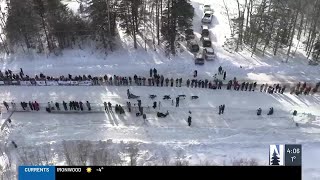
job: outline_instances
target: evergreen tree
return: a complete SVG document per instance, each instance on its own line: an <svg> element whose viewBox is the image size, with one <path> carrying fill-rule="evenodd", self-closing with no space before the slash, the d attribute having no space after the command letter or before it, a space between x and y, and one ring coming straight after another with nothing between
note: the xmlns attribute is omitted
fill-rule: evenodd
<svg viewBox="0 0 320 180"><path fill-rule="evenodd" d="M96 38L97 42L101 42L103 46L104 49L108 49L107 48L109 44L111 51L112 49L112 44L113 38L111 38L115 35L116 21L116 13L113 7L116 5L112 4L112 1L110 0L90 0L89 2L89 6L87 9L87 13L89 14L90 22L91 20L90 26L95 30Z"/></svg>
<svg viewBox="0 0 320 180"><path fill-rule="evenodd" d="M120 2L119 7L119 11L118 15L120 19L120 27L124 28L125 29L127 34L129 34L133 36L134 43L134 47L137 48L137 41L136 37L139 32L139 28L142 20L143 20L143 16L142 13L143 11L142 0L124 0Z"/></svg>
<svg viewBox="0 0 320 180"><path fill-rule="evenodd" d="M30 0L26 0L22 1L18 0L10 0L10 3L8 5L8 16L5 27L6 37L11 48L10 48L12 52L18 46L30 48L35 48L37 44L37 41L40 29L39 26L40 20L36 13L34 12L33 7L33 2Z"/></svg>
<svg viewBox="0 0 320 180"><path fill-rule="evenodd" d="M271 165L279 165L279 161L280 163L279 159L280 159L277 155L275 151L274 151L273 155L271 159L272 159L271 163L273 164Z"/></svg>
<svg viewBox="0 0 320 180"><path fill-rule="evenodd" d="M163 11L161 31L163 35L167 45L166 47L169 52L174 55L176 54L176 44L178 36L178 34L182 34L186 28L188 28L192 27L192 22L194 14L194 9L190 2L190 0L168 0L166 9Z"/></svg>

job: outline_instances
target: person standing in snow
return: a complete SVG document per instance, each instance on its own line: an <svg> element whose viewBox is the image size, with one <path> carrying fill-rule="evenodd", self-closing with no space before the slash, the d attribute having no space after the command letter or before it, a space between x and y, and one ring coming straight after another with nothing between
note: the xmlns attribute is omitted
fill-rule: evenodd
<svg viewBox="0 0 320 180"><path fill-rule="evenodd" d="M154 68L153 70L154 76L155 78L157 74L157 70Z"/></svg>
<svg viewBox="0 0 320 180"><path fill-rule="evenodd" d="M76 108L79 112L80 109L80 105L79 102L75 101Z"/></svg>
<svg viewBox="0 0 320 180"><path fill-rule="evenodd" d="M190 115L188 117L188 126L192 126L191 125L192 120L190 119L192 119Z"/></svg>
<svg viewBox="0 0 320 180"><path fill-rule="evenodd" d="M70 111L73 110L73 105L72 101L69 101L69 107Z"/></svg>
<svg viewBox="0 0 320 180"><path fill-rule="evenodd" d="M223 80L227 79L226 78L226 71L224 71L223 76Z"/></svg>
<svg viewBox="0 0 320 180"><path fill-rule="evenodd" d="M80 100L79 104L80 110L83 111L83 104Z"/></svg>
<svg viewBox="0 0 320 180"><path fill-rule="evenodd" d="M11 142L15 148L18 148L17 144L13 141L11 141Z"/></svg>
<svg viewBox="0 0 320 180"><path fill-rule="evenodd" d="M4 106L6 107L7 111L9 110L9 106L7 102L5 101L3 101Z"/></svg>
<svg viewBox="0 0 320 180"><path fill-rule="evenodd" d="M108 109L107 104L106 102L102 103L104 104L105 111L109 110Z"/></svg>
<svg viewBox="0 0 320 180"><path fill-rule="evenodd" d="M65 111L69 110L67 108L67 104L64 100L63 103L62 103Z"/></svg>
<svg viewBox="0 0 320 180"><path fill-rule="evenodd" d="M179 107L179 97L177 97L176 100L176 107Z"/></svg>
<svg viewBox="0 0 320 180"><path fill-rule="evenodd" d="M278 93L282 93L281 92L282 87L280 86L279 85L278 92Z"/></svg>
<svg viewBox="0 0 320 180"><path fill-rule="evenodd" d="M115 106L115 113L118 113L119 110L118 105L117 103Z"/></svg>
<svg viewBox="0 0 320 180"><path fill-rule="evenodd" d="M241 85L241 91L243 91L245 86L245 82L244 81Z"/></svg>
<svg viewBox="0 0 320 180"><path fill-rule="evenodd" d="M33 112L34 109L30 100L28 104L29 106L29 107Z"/></svg>
<svg viewBox="0 0 320 180"><path fill-rule="evenodd" d="M195 70L194 73L194 78L197 77L197 70Z"/></svg>
<svg viewBox="0 0 320 180"><path fill-rule="evenodd" d="M108 103L109 111L112 112L112 105L109 101Z"/></svg>
<svg viewBox="0 0 320 180"><path fill-rule="evenodd" d="M141 107L140 106L139 111L142 116L144 114L143 109L143 107ZM124 111L123 112L124 114Z"/></svg>
<svg viewBox="0 0 320 180"><path fill-rule="evenodd" d="M162 75L161 75L160 79L161 83L160 81L161 87L163 87L164 80L164 76Z"/></svg>
<svg viewBox="0 0 320 180"><path fill-rule="evenodd" d="M137 100L138 102L138 107L140 108L142 103L141 100Z"/></svg>
<svg viewBox="0 0 320 180"><path fill-rule="evenodd" d="M223 104L221 107L221 113L224 114L225 105Z"/></svg>
<svg viewBox="0 0 320 180"><path fill-rule="evenodd" d="M221 74L222 68L220 65L218 69L218 74Z"/></svg>
<svg viewBox="0 0 320 180"><path fill-rule="evenodd" d="M129 81L130 87L132 84L132 79L130 75L129 77Z"/></svg>
<svg viewBox="0 0 320 180"><path fill-rule="evenodd" d="M255 91L256 85L257 87L257 82L254 82L252 91Z"/></svg>
<svg viewBox="0 0 320 180"><path fill-rule="evenodd" d="M218 114L220 115L222 110L222 106L220 104L219 107L219 113Z"/></svg>
<svg viewBox="0 0 320 180"><path fill-rule="evenodd" d="M286 88L285 84L282 88L280 93L283 94Z"/></svg>
<svg viewBox="0 0 320 180"><path fill-rule="evenodd" d="M260 87L260 91L261 93L264 87L264 84L263 83Z"/></svg>
<svg viewBox="0 0 320 180"><path fill-rule="evenodd" d="M245 91L249 90L248 89L249 83L248 81L245 85Z"/></svg>
<svg viewBox="0 0 320 180"><path fill-rule="evenodd" d="M69 109L72 110L73 110L73 105L71 100L69 103Z"/></svg>
<svg viewBox="0 0 320 180"><path fill-rule="evenodd" d="M146 114L142 114L144 115L142 116L144 120L145 123L146 121Z"/></svg>
<svg viewBox="0 0 320 180"><path fill-rule="evenodd" d="M128 102L128 111L131 112L131 102Z"/></svg>
<svg viewBox="0 0 320 180"><path fill-rule="evenodd" d="M157 102L155 100L153 103L153 107L155 110L157 106Z"/></svg>
<svg viewBox="0 0 320 180"><path fill-rule="evenodd" d="M151 67L150 72L150 77L152 77L152 72L153 72Z"/></svg>
<svg viewBox="0 0 320 180"><path fill-rule="evenodd" d="M24 103L22 102L20 103L23 110L25 110Z"/></svg>
<svg viewBox="0 0 320 180"><path fill-rule="evenodd" d="M130 98L130 91L131 90L127 89L127 96L129 100Z"/></svg>
<svg viewBox="0 0 320 180"><path fill-rule="evenodd" d="M37 111L41 110L40 109L39 102L38 104L36 100L33 104L32 102L33 109Z"/></svg>
<svg viewBox="0 0 320 180"><path fill-rule="evenodd" d="M58 111L60 111L59 103L57 102L56 101L55 105Z"/></svg>
<svg viewBox="0 0 320 180"><path fill-rule="evenodd" d="M253 83L250 83L249 87L249 91L251 91L253 86Z"/></svg>
<svg viewBox="0 0 320 180"><path fill-rule="evenodd" d="M166 87L168 87L169 83L169 79L167 78L166 77L165 84L166 82Z"/></svg>

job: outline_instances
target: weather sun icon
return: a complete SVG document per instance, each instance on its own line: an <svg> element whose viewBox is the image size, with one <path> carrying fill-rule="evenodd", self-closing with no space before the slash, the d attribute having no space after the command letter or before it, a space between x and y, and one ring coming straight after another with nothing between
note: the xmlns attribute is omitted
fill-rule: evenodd
<svg viewBox="0 0 320 180"><path fill-rule="evenodd" d="M92 172L92 168L89 167L86 169L87 173L91 173Z"/></svg>

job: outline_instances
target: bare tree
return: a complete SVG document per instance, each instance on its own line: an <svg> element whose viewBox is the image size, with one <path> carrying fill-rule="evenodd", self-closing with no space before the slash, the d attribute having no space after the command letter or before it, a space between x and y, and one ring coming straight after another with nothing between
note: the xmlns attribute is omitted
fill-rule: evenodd
<svg viewBox="0 0 320 180"><path fill-rule="evenodd" d="M232 25L229 14L229 11L227 5L226 5L224 0L223 0L224 6L226 10L227 15L230 28L231 34L232 37L234 35L234 31Z"/></svg>
<svg viewBox="0 0 320 180"><path fill-rule="evenodd" d="M128 152L129 157L130 161L129 163L131 163L128 165L132 166L136 166L137 164L137 160L139 149L132 144L130 144L127 150Z"/></svg>
<svg viewBox="0 0 320 180"><path fill-rule="evenodd" d="M291 48L293 43L293 38L295 33L296 25L297 20L299 11L298 12L298 8L297 10L296 8L294 18L293 25L292 29L290 33L290 41L289 48L288 48L286 61L287 63L290 55ZM299 0L300 3L298 4L301 4L301 0Z"/></svg>
<svg viewBox="0 0 320 180"><path fill-rule="evenodd" d="M68 143L69 145L68 141L63 140L65 141L62 142L64 157L65 155L67 165L71 166L75 165L75 164L72 159L71 153L73 152L69 150L69 146Z"/></svg>
<svg viewBox="0 0 320 180"><path fill-rule="evenodd" d="M91 147L91 143L88 141L78 141L76 142L77 144L75 150L76 150L75 157L77 161L78 165L86 166L87 164L88 159Z"/></svg>

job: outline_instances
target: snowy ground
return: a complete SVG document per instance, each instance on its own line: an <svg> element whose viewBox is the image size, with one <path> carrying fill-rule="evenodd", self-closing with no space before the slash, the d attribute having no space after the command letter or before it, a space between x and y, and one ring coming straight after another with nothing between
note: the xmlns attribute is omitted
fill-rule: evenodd
<svg viewBox="0 0 320 180"><path fill-rule="evenodd" d="M320 159L317 153L320 149L320 96L305 96L297 97L289 94L277 95L272 95L256 92L214 91L199 89L180 88L138 87L130 87L131 92L141 96L142 106L152 106L152 101L147 97L151 92L159 96L169 94L173 97L179 94L186 94L187 98L181 102L178 108L172 106L170 102L162 101L161 111L169 110L170 116L164 119L157 118L152 110L147 113L148 120L145 124L141 117L137 118L134 114L126 113L125 116L114 114L97 113L93 114L49 114L45 112L31 112L27 113L19 112L14 113L12 117L13 125L6 140L14 140L22 147L40 147L48 143L54 148L59 149L62 140L89 140L93 142L111 139L116 143L132 141L137 142L141 152L142 164L159 162L163 154L169 154L173 160L179 151L183 153L183 157L192 164L198 164L205 161L217 164L230 161L236 158L256 158L260 164L268 164L268 149L270 144L303 144L303 168L304 176L313 179L319 178L319 174L312 174L320 171L320 166L316 164ZM47 101L78 100L84 101L89 100L93 103L102 104L103 100L125 105L127 87L9 87L0 87L0 98L4 100L19 100L23 101L36 100L41 103L46 103ZM300 128L296 128L291 115L293 109L297 109L299 114L294 121L301 123ZM221 104L226 104L226 110L224 115L218 116L216 107ZM187 127L188 110L192 111L193 122L191 127ZM275 107L275 113L272 117L265 115L270 106ZM262 107L264 115L259 117L255 115L257 107ZM192 95L199 95L200 99L194 100L188 99ZM131 103L136 103L133 99Z"/></svg>
<svg viewBox="0 0 320 180"><path fill-rule="evenodd" d="M142 97L142 106L152 106L152 102L148 97L149 93L158 95L157 101L161 101L161 111L169 110L170 114L166 119L160 119L155 116L155 110L148 111L146 124L140 117L127 113L123 116L115 114L96 113L72 114L49 114L43 111L39 112L15 112L12 117L12 127L0 133L0 145L13 139L22 148L38 149L50 143L55 152L62 152L61 141L66 140L88 140L97 144L101 140L112 140L115 148L121 146L122 142L135 142L140 151L139 158L139 165L161 164L161 158L169 155L171 160L177 159L177 154L192 164L208 161L212 164L230 164L231 159L246 158L256 158L260 164L268 164L268 153L270 144L288 144L292 143L303 144L303 179L320 179L320 113L320 98L319 94L312 96L294 96L286 93L282 95L253 92L240 92L221 90L161 87L130 87L131 92ZM95 50L65 50L62 57L50 56L28 55L2 56L0 66L2 71L8 68L18 71L21 66L25 73L31 75L42 72L49 75L86 74L97 75L108 74L149 76L149 68L157 68L159 73L171 77L191 78L193 71L197 68L199 78L212 78L220 65L227 71L227 79L232 79L235 75L238 79L258 81L262 83L304 81L317 83L320 79L320 73L319 66L308 66L306 60L299 58L290 59L288 63L282 63L281 58L268 56L264 57L255 56L251 58L249 52L230 54L222 48L225 38L230 32L222 0L211 1L212 6L215 10L215 17L211 27L211 36L219 59L212 62L206 62L204 66L195 66L190 53L185 52L177 57L166 58L161 51L145 50L141 43L137 51L133 49L132 38L127 36L120 32L119 37L122 41L119 45L119 49L106 57ZM126 87L108 87L104 86L94 87L2 87L0 89L0 102L13 100L17 102L34 100L44 104L50 101L88 101L101 105L103 101L125 105L126 101ZM205 0L192 0L196 13L194 24L194 31L200 33L200 19L202 15L202 4ZM188 97L181 101L178 108L172 106L171 101L167 102L158 98L168 94L172 97L183 93ZM217 107L222 104L226 104L225 115L218 116ZM188 110L192 111L192 127L187 127ZM258 106L263 109L263 116L257 117L255 113ZM273 116L265 115L270 106L276 110ZM0 165L4 165L6 161L4 156L0 156ZM190 95L197 95L201 98L195 100L190 100ZM230 1L226 1L229 8L233 10L234 4ZM293 118L291 114L295 108L299 115ZM295 127L294 121L301 124L299 128ZM64 164L57 158L55 164ZM72 2L71 8L76 7L76 3ZM1 118L5 118L8 114L4 113Z"/></svg>
<svg viewBox="0 0 320 180"><path fill-rule="evenodd" d="M133 48L132 38L127 36L120 31L119 38L123 41L118 45L119 49L115 52L110 54L106 57L97 50L89 48L85 50L65 50L62 57L51 56L33 54L27 55L17 55L8 57L4 54L1 58L0 70L5 70L7 68L18 71L21 66L27 74L32 75L42 72L49 75L84 74L99 75L106 74L131 75L135 74L142 75L148 75L148 70L155 67L164 74L174 77L180 76L185 77L191 76L192 72L197 69L199 73L199 78L212 78L220 65L227 71L227 79L232 79L236 77L240 80L250 80L259 81L263 83L290 82L306 81L307 82L320 82L320 70L319 66L309 66L306 59L298 49L297 53L295 58L291 58L288 63L283 63L283 57L274 57L267 53L265 57L253 56L246 50L240 53L230 53L225 51L222 46L226 38L224 37L229 37L230 31L224 7L222 0L210 2L215 11L213 21L210 26L211 38L218 57L216 61L210 62L206 62L204 66L195 66L191 54L187 52L180 54L179 57L165 57L163 52L158 49L156 52L151 49L145 52L143 43L139 43L138 51ZM191 1L195 9L194 28L196 35L200 37L200 30L203 4L204 0ZM236 2L226 1L227 5L231 12L236 11ZM75 1L68 1L70 8L75 9Z"/></svg>

